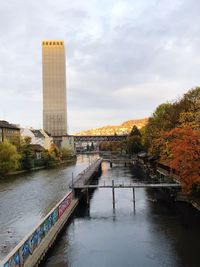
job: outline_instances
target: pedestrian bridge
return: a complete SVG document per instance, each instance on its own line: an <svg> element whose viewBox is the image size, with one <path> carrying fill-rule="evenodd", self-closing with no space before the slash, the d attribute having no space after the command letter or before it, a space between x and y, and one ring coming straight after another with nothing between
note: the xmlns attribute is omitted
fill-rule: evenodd
<svg viewBox="0 0 200 267"><path fill-rule="evenodd" d="M84 184L84 181L80 181L80 180L69 186L74 189L87 189L105 188L180 188L181 186L180 184L176 183L165 183L155 182L143 181L139 182L133 181L134 182L126 181L117 181L113 180L110 182L101 180L98 184Z"/></svg>

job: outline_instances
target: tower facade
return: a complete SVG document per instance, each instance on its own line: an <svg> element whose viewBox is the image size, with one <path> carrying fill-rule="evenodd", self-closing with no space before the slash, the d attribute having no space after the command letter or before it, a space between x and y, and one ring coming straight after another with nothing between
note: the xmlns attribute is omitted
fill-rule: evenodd
<svg viewBox="0 0 200 267"><path fill-rule="evenodd" d="M60 40L50 40L42 42L42 62L43 84L43 129L53 136L61 136L67 134L67 117L66 94L66 73L65 56L65 52L64 41Z"/></svg>

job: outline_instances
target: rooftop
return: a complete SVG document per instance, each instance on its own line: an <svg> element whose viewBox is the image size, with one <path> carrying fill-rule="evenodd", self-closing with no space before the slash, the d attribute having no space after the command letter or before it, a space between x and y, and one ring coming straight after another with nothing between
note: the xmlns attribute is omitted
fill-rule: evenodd
<svg viewBox="0 0 200 267"><path fill-rule="evenodd" d="M0 120L0 128L4 128L13 129L19 130L21 129L17 126L13 124L11 124L8 122L4 120Z"/></svg>

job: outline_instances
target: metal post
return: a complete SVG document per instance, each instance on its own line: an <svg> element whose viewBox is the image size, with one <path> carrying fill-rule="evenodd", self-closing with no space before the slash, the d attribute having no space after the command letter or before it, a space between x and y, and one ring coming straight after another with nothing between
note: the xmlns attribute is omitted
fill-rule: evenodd
<svg viewBox="0 0 200 267"><path fill-rule="evenodd" d="M134 214L135 212L135 188L133 186L133 202Z"/></svg>
<svg viewBox="0 0 200 267"><path fill-rule="evenodd" d="M74 176L72 171L72 198L74 198Z"/></svg>
<svg viewBox="0 0 200 267"><path fill-rule="evenodd" d="M89 191L88 186L86 190L87 198L87 205L89 205Z"/></svg>
<svg viewBox="0 0 200 267"><path fill-rule="evenodd" d="M113 200L112 198L113 202L113 210L115 210L115 197L114 184L114 180L112 180L112 196Z"/></svg>

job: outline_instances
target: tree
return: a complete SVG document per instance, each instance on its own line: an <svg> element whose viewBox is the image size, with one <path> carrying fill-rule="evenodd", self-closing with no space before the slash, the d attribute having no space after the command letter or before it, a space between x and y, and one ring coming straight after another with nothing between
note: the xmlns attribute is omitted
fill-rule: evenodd
<svg viewBox="0 0 200 267"><path fill-rule="evenodd" d="M183 97L180 102L180 104L182 107L182 111L180 115L179 121L180 125L184 127L184 126L189 125L194 129L200 129L200 87L196 87L196 88L189 90Z"/></svg>
<svg viewBox="0 0 200 267"><path fill-rule="evenodd" d="M29 170L33 168L34 166L34 154L33 150L31 146L31 137L26 136L23 140L22 139L20 145L19 150L21 157L21 165L22 169Z"/></svg>
<svg viewBox="0 0 200 267"><path fill-rule="evenodd" d="M92 141L91 145L90 149L91 147L91 151L94 151L94 143Z"/></svg>
<svg viewBox="0 0 200 267"><path fill-rule="evenodd" d="M185 126L187 127L173 129L165 133L165 150L162 152L161 157L163 160L168 162L171 168L175 169L177 171L184 190L186 192L190 192L193 184L200 183L200 130L195 130L190 126Z"/></svg>
<svg viewBox="0 0 200 267"><path fill-rule="evenodd" d="M127 139L127 152L130 154L136 154L142 151L143 149L143 147L141 141L141 137L137 136L129 136Z"/></svg>
<svg viewBox="0 0 200 267"><path fill-rule="evenodd" d="M18 153L15 146L6 141L4 142L0 142L0 173L4 175L11 171L16 170L19 166L20 155Z"/></svg>
<svg viewBox="0 0 200 267"><path fill-rule="evenodd" d="M61 151L61 158L64 159L68 159L72 158L73 154L72 150L66 148L62 148Z"/></svg>
<svg viewBox="0 0 200 267"><path fill-rule="evenodd" d="M101 142L100 141L99 147L100 151L112 151L111 142L105 141Z"/></svg>
<svg viewBox="0 0 200 267"><path fill-rule="evenodd" d="M141 134L139 130L136 125L134 125L129 135L132 136L137 136L141 137Z"/></svg>

